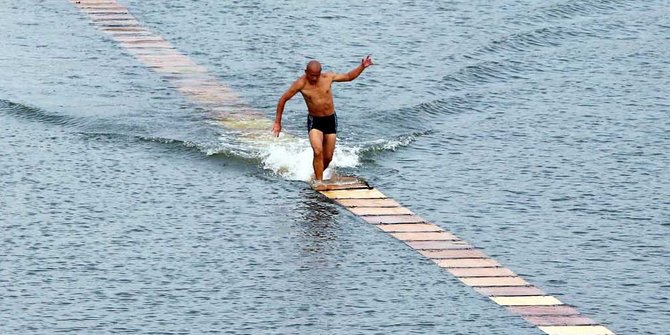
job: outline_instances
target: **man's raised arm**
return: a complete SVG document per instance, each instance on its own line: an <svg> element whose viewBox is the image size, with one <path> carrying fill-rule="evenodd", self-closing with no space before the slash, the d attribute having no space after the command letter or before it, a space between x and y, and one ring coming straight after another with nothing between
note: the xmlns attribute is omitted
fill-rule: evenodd
<svg viewBox="0 0 670 335"><path fill-rule="evenodd" d="M371 58L369 54L367 57L361 60L361 64L352 70L347 73L343 74L335 74L333 81L340 82L346 82L351 81L357 78L365 69L373 64L373 63Z"/></svg>
<svg viewBox="0 0 670 335"><path fill-rule="evenodd" d="M276 116L275 121L273 125L272 132L277 138L282 129L281 125L281 121L286 102L292 98L296 94L301 90L304 85L304 81L300 78L294 82L291 86L280 98L277 105L276 110Z"/></svg>

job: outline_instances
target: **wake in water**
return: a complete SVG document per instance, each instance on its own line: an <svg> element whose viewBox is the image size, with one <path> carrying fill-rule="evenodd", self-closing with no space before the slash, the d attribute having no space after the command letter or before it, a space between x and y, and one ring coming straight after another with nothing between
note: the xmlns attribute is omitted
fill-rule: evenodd
<svg viewBox="0 0 670 335"><path fill-rule="evenodd" d="M282 132L277 139L271 132L273 121L269 119L260 113L250 113L246 111L239 113L227 111L212 114L209 123L217 128L220 138L215 148L211 148L206 151L208 155L227 153L237 154L247 159L259 160L262 167L286 179L291 180L310 181L313 177L313 153L307 136L299 137L287 132ZM324 178L328 179L333 176L334 170L355 167L360 164L362 155L371 152L383 150L394 150L399 147L407 145L422 133L415 133L392 139L381 139L373 141L353 144L339 139L330 166L324 173Z"/></svg>
<svg viewBox="0 0 670 335"><path fill-rule="evenodd" d="M271 171L289 180L296 180L309 181L313 176L312 160L313 154L309 141L306 139L298 139L289 143L279 141L259 150L259 154L264 168ZM330 167L324 171L324 178L329 179L332 175L334 169L341 168L351 168L359 165L360 161L359 156L355 149L342 145L336 147Z"/></svg>
<svg viewBox="0 0 670 335"><path fill-rule="evenodd" d="M180 120L172 124L156 123L157 127L139 127L137 120L130 118L126 120L117 119L109 120L97 118L75 117L60 114L0 99L0 106L5 112L20 118L67 127L76 132L86 135L100 135L177 145L195 149L209 156L224 156L234 159L248 160L248 164L257 164L263 168L283 178L290 180L309 181L313 176L312 158L313 154L307 137L298 137L284 131L279 138L274 138L270 132L270 120L253 115L249 117L221 118L217 120L201 119ZM429 132L425 131L407 134L388 139L380 139L355 143L339 139L331 165L324 173L324 178L330 178L338 170L358 167L365 158L380 152L393 151L408 145L419 137ZM174 128L177 124L182 124L189 123L188 132Z"/></svg>
<svg viewBox="0 0 670 335"><path fill-rule="evenodd" d="M272 138L268 131L269 138L264 137L263 140L249 141L234 141L232 136L228 133L223 133L220 138L219 147L215 150L208 150L206 154L211 155L225 153L233 153L249 159L258 159L262 167L285 179L291 180L308 181L313 178L313 171L312 162L313 154L308 138L299 138L282 134L279 139ZM328 179L339 169L353 168L359 166L363 158L367 155L382 151L393 151L401 147L407 146L424 133L414 133L391 139L381 139L355 144L340 141L336 147L330 167L324 173L324 178Z"/></svg>

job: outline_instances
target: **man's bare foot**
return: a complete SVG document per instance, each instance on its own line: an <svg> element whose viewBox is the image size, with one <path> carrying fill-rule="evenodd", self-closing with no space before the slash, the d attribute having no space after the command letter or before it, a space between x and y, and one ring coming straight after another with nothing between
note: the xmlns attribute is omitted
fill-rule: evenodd
<svg viewBox="0 0 670 335"><path fill-rule="evenodd" d="M317 191L320 191L327 190L328 186L328 184L321 180L313 180L309 182L311 188Z"/></svg>

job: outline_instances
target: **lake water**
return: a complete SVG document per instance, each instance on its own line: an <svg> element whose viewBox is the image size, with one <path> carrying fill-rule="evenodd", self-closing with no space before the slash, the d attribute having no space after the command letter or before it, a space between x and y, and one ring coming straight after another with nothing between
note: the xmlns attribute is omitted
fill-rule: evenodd
<svg viewBox="0 0 670 335"><path fill-rule="evenodd" d="M272 118L277 99L300 74L309 58L319 59L328 71L347 72L369 53L377 63L353 82L335 84L334 93L340 124L336 171L359 175L418 214L474 244L534 284L620 334L666 334L670 318L670 9L665 1L404 1L370 2L199 1L181 2L120 0L142 22L240 94L250 106ZM307 143L289 148L259 148L237 143L232 134L212 123L210 114L186 99L98 29L67 0L0 1L0 334L106 333L155 334L542 334L539 330L478 294L403 244L311 191L304 182L311 165ZM299 96L288 103L283 125L287 132L304 137L305 107Z"/></svg>

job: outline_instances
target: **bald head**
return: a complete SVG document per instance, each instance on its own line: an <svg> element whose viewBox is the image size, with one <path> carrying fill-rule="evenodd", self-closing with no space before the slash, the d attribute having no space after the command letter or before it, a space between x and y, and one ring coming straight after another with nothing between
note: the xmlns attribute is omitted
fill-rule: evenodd
<svg viewBox="0 0 670 335"><path fill-rule="evenodd" d="M305 70L306 77L309 83L313 84L317 83L321 75L321 65L318 61L314 60L313 60L309 62L308 63Z"/></svg>
<svg viewBox="0 0 670 335"><path fill-rule="evenodd" d="M306 70L312 72L320 72L321 70L321 63L315 60L310 60L312 61L309 61L306 67Z"/></svg>

